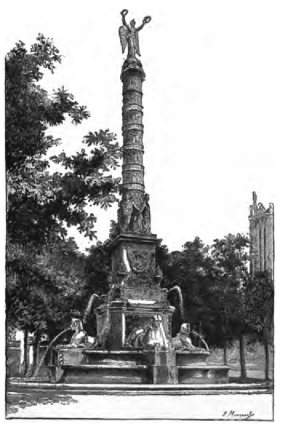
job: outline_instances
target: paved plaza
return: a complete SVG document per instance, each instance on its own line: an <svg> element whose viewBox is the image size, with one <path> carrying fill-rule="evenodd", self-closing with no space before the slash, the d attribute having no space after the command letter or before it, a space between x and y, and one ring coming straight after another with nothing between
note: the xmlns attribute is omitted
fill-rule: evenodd
<svg viewBox="0 0 281 426"><path fill-rule="evenodd" d="M221 395L151 395L131 396L125 395L58 395L44 399L35 405L25 405L25 408L20 408L20 403L16 412L8 414L8 418L56 418L65 419L69 418L112 419L168 419L196 419L251 420L272 420L273 416L272 404L273 398L272 394L266 394L243 394L239 395L235 394Z"/></svg>

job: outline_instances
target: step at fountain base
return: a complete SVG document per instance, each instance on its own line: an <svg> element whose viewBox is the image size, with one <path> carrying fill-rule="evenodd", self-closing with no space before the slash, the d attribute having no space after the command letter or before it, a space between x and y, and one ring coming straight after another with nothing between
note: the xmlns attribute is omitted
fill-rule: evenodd
<svg viewBox="0 0 281 426"><path fill-rule="evenodd" d="M90 365L64 365L63 367L64 373L60 381L64 383L86 383L107 384L105 383L114 384L137 384L148 383L147 378L147 366L141 365L137 366L105 365L98 364L96 365L92 364Z"/></svg>

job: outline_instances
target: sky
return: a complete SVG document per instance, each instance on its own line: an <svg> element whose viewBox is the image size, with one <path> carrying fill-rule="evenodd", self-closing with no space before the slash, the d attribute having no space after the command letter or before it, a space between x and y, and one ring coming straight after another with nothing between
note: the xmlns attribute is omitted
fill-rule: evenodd
<svg viewBox="0 0 281 426"><path fill-rule="evenodd" d="M281 34L278 1L240 0L231 1L207 0L169 2L122 0L96 2L84 0L79 2L59 1L38 2L28 0L4 2L4 19L3 54L7 53L19 39L30 45L39 33L52 38L64 57L54 74L46 74L42 85L51 92L62 85L73 94L80 104L86 105L92 116L77 128L68 122L52 133L63 140L60 149L72 154L81 149L82 138L89 132L109 128L122 144L121 124L122 90L120 75L123 59L118 33L121 22L120 10L129 9L128 20L134 18L139 26L144 16L151 15L152 20L140 33L141 58L147 78L143 85L144 127L144 157L146 190L150 195L152 218L152 231L172 250L180 249L182 245L198 236L207 244L230 233L248 233L248 210L252 200L252 191L256 191L258 198L266 207L269 202L277 203L277 148L280 142L281 82L280 44ZM102 241L108 237L110 219L116 219L116 206L108 211L96 210L98 238ZM82 249L88 245L88 241L72 229L69 235L74 235Z"/></svg>

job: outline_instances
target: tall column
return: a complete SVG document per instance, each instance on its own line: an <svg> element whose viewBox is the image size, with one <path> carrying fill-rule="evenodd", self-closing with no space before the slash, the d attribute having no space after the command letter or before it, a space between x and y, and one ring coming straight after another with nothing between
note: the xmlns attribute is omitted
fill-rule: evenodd
<svg viewBox="0 0 281 426"><path fill-rule="evenodd" d="M143 115L142 96L142 84L145 78L145 74L142 68L141 62L135 59L132 63L126 60L122 68L121 78L123 85L122 131L123 133L123 154L122 177L123 179L122 190L121 211L123 216L119 214L119 224L121 231L137 233L150 232L150 223L143 227L142 215L142 211L145 207L146 198L145 196L143 156L144 151L143 144L143 126L142 119ZM130 217L125 216L129 213Z"/></svg>
<svg viewBox="0 0 281 426"><path fill-rule="evenodd" d="M151 235L149 196L145 194L143 156L143 126L142 119L143 115L142 96L142 84L145 79L145 75L141 62L136 55L140 56L139 37L139 33L147 23L151 22L151 17L148 16L144 18L142 24L137 27L134 18L129 25L125 18L129 11L125 9L121 12L123 26L119 27L119 35L123 53L128 47L128 55L122 66L121 79L123 86L122 129L123 137L122 194L118 212L118 223L120 233Z"/></svg>
<svg viewBox="0 0 281 426"><path fill-rule="evenodd" d="M143 148L143 127L142 118L143 114L142 97L142 82L144 81L145 77L142 67L135 64L134 67L128 67L124 66L122 70L121 78L123 85L123 105L122 112L123 124L122 128L123 134L123 164L122 168L123 182L123 190L131 191L133 193L144 193L144 185Z"/></svg>
<svg viewBox="0 0 281 426"><path fill-rule="evenodd" d="M142 96L142 84L145 79L145 74L143 70L141 62L135 58L127 58L122 66L121 80L123 84L122 130L123 134L123 145L122 186L121 188L122 196L119 206L118 215L118 221L120 232L127 232L135 234L151 234L151 221L149 201L149 196L145 193L144 176L143 155L144 151L143 142L143 135L144 129L142 119L143 115Z"/></svg>
<svg viewBox="0 0 281 426"><path fill-rule="evenodd" d="M135 330L143 330L152 320L156 315L160 315L165 335L171 338L171 331L169 326L174 310L170 305L167 299L167 292L160 287L162 272L156 260L156 248L160 241L155 234L151 233L151 218L148 194L145 193L143 157L144 150L143 141L144 130L143 123L142 87L145 78L145 74L141 62L136 56L140 56L138 32L152 19L145 16L142 24L136 28L134 19L128 24L125 18L128 12L126 9L121 12L123 26L118 29L123 53L128 47L128 55L122 66L121 78L123 93L122 118L123 152L121 196L118 211L118 225L116 229L116 236L108 246L111 258L111 274L112 278L107 302L109 307L109 317L108 348L122 348L132 337L131 333ZM100 318L104 314L100 308ZM107 308L103 308L106 313Z"/></svg>

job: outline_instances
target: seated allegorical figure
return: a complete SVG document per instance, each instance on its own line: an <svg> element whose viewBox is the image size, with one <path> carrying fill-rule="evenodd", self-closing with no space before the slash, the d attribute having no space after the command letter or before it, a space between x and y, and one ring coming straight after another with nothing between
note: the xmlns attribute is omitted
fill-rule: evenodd
<svg viewBox="0 0 281 426"><path fill-rule="evenodd" d="M181 326L179 333L172 339L172 344L173 348L177 350L196 351L202 351L202 348L199 348L193 345L192 342L190 335L191 330L190 329L190 324L184 322Z"/></svg>
<svg viewBox="0 0 281 426"><path fill-rule="evenodd" d="M143 327L135 327L132 331L128 336L126 340L126 346L131 346L131 347L148 349L157 348L164 348L168 347L168 343L162 323L162 319L161 315L154 315L151 319L151 323Z"/></svg>
<svg viewBox="0 0 281 426"><path fill-rule="evenodd" d="M161 315L153 315L151 325L147 327L146 334L146 345L144 345L148 348L157 347L162 348L166 348L168 347L168 343L163 326L162 319Z"/></svg>

